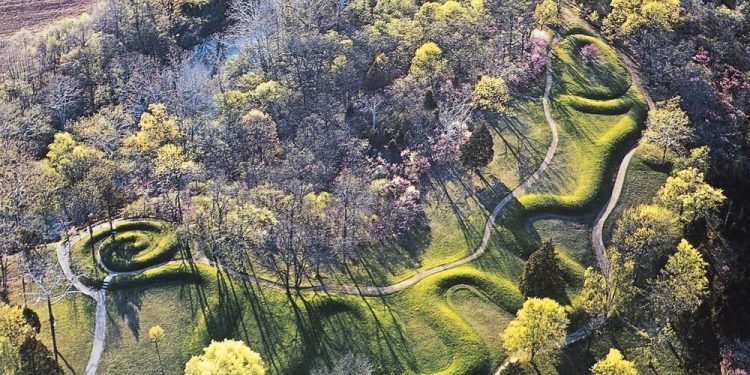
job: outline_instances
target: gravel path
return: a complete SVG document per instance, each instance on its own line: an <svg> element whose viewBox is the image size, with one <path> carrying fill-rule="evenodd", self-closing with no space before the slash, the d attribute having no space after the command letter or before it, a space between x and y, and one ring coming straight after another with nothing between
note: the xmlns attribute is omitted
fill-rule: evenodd
<svg viewBox="0 0 750 375"><path fill-rule="evenodd" d="M106 311L105 288L97 291L83 284L73 272L70 266L70 251L73 244L87 237L82 231L68 239L63 241L57 246L56 250L58 261L67 280L73 284L79 291L93 299L96 303L94 336L90 356L84 372L85 375L95 375L97 370L99 361L103 352L106 334ZM97 231L109 224L107 223L101 223L92 228L93 231ZM112 278L108 275L105 279L105 284Z"/></svg>

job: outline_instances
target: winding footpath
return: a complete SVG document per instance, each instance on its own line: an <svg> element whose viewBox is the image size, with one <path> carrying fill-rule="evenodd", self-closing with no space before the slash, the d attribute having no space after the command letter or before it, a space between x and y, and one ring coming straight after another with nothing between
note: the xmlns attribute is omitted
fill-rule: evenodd
<svg viewBox="0 0 750 375"><path fill-rule="evenodd" d="M607 203L598 214L596 218L592 229L591 242L597 261L599 267L605 276L609 276L609 262L606 252L606 248L603 239L603 228L607 220L619 201L627 172L631 159L640 143L635 143L625 156L620 164L611 195ZM629 74L631 79L631 85L635 86L644 96L648 104L649 110L655 109L655 104L645 89L631 59L627 56L618 50L615 50L618 56L623 63ZM592 30L600 40L602 36Z"/></svg>
<svg viewBox="0 0 750 375"><path fill-rule="evenodd" d="M100 359L103 352L106 335L106 301L105 296L106 288L95 290L83 284L73 272L70 265L70 252L73 244L86 237L83 232L79 232L65 240L60 242L56 249L57 258L60 265L67 280L81 292L90 297L96 302L95 315L95 323L94 334L90 356L84 372L85 375L95 375L97 370ZM92 230L97 231L109 224L102 223L92 228ZM105 285L112 279L110 274L105 279Z"/></svg>

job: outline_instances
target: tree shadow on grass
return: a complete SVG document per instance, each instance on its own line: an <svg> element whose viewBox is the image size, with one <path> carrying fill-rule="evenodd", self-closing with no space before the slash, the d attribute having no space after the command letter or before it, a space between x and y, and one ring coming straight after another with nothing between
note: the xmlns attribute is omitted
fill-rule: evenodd
<svg viewBox="0 0 750 375"><path fill-rule="evenodd" d="M386 319L376 312L371 300L378 297L340 297L323 292L311 303L303 299L305 306L306 329L310 330L308 336L314 338L307 343L314 345L307 352L308 358L315 358L329 368L332 364L332 359L350 352L365 353L369 356L378 358L378 363L387 364L399 373L415 366L415 359L397 320L386 300L381 297L379 301L391 317ZM305 370L309 370L315 361L311 361ZM373 349L369 343L377 344Z"/></svg>
<svg viewBox="0 0 750 375"><path fill-rule="evenodd" d="M113 303L115 308L114 311L121 320L125 320L126 325L136 340L140 340L140 311L143 303L142 298L144 292L144 288L136 288L132 289L123 289L111 294ZM116 339L121 338L121 332L116 324L109 324L110 330ZM112 323L115 320L110 316L109 318Z"/></svg>

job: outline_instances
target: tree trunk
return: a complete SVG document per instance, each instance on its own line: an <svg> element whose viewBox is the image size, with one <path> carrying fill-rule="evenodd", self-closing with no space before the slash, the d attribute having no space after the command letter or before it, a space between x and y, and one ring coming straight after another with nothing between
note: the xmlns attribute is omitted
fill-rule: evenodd
<svg viewBox="0 0 750 375"><path fill-rule="evenodd" d="M95 255L95 248L93 238L93 229L91 223L89 222L88 226L88 230L90 238L90 245L91 249L92 261L95 267L94 266L94 271L98 273L96 265L97 265L97 263Z"/></svg>
<svg viewBox="0 0 750 375"><path fill-rule="evenodd" d="M58 350L56 340L55 325L55 321L52 309L52 305L49 296L47 296L47 303L49 318L51 334L53 350L55 361L59 366L58 355Z"/></svg>
<svg viewBox="0 0 750 375"><path fill-rule="evenodd" d="M158 344L157 342L154 342L160 366L161 372L162 375L164 375L165 374L163 366L162 358L161 358L159 349Z"/></svg>
<svg viewBox="0 0 750 375"><path fill-rule="evenodd" d="M542 375L542 374L535 361L533 360L531 360L530 363L535 371L537 375Z"/></svg>

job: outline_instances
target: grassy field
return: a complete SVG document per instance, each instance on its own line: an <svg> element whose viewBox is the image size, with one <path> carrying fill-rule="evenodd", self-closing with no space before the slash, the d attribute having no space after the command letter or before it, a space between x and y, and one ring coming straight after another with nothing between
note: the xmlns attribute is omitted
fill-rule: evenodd
<svg viewBox="0 0 750 375"><path fill-rule="evenodd" d="M544 175L544 183L532 193L520 197L498 221L485 254L474 262L427 277L406 290L385 297L365 297L324 293L293 295L238 280L205 265L193 265L177 260L140 274L118 276L112 281L107 297L109 328L101 374L160 373L156 348L143 336L151 325L162 324L167 334L159 349L166 373L179 373L184 363L211 339L240 338L262 354L274 374L304 374L313 366L323 366L352 350L369 356L381 373L486 374L505 357L498 337L523 301L516 284L527 255L545 239L554 243L568 282L568 310L573 311L584 268L594 263L590 248L590 225L604 193L608 191L620 155L634 140L642 124L645 104L611 49L596 39L578 34L564 37L554 50L553 114L560 127L560 144L552 166ZM382 285L403 279L425 268L460 258L475 249L485 218L501 196L535 170L550 141L539 98L514 103L514 122L493 124L496 157L480 177L449 169L433 173L424 199L430 230L416 234L407 245L379 252L393 254L390 258L363 259L352 269L355 281ZM83 368L88 348L85 338L69 338L64 349L72 353L70 359L74 369ZM142 242L143 234L128 236L126 230L117 232L139 251L121 254L127 261L152 252ZM590 42L597 45L601 53L591 67L581 60L579 49ZM85 242L73 249L73 260L95 273ZM578 374L568 362L579 360L588 367L592 358L571 358L563 360L561 374ZM79 322L67 316L60 319L61 330L80 333ZM351 283L351 278L338 272L328 272L329 282ZM97 232L92 242L100 246L108 236ZM80 314L77 309L62 309L60 315ZM162 243L150 237L147 243ZM79 303L89 310L92 304Z"/></svg>

